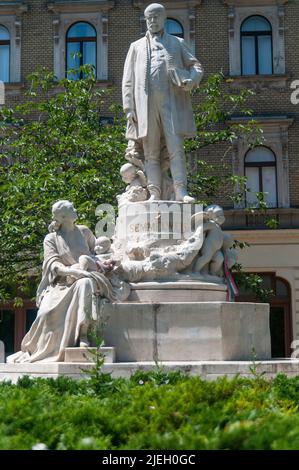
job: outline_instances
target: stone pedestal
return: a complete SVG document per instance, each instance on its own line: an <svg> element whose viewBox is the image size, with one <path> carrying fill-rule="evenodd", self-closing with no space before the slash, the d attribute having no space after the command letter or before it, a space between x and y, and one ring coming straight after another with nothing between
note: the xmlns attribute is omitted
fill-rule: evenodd
<svg viewBox="0 0 299 470"><path fill-rule="evenodd" d="M174 301L161 303L129 302L105 305L103 315L107 323L104 333L105 344L116 348L116 362L169 361L228 361L249 360L255 356L259 360L270 359L271 355L269 320L269 305L253 303L207 302L182 302Z"/></svg>
<svg viewBox="0 0 299 470"><path fill-rule="evenodd" d="M120 208L117 220L113 244L116 252L125 260L129 251L134 247L138 246L149 249L147 255L152 251L159 249L163 249L178 244L191 236L193 227L191 221L191 216L202 211L203 207L199 204L192 204L175 201L145 201L143 202L130 203Z"/></svg>
<svg viewBox="0 0 299 470"><path fill-rule="evenodd" d="M96 348L94 347L75 347L71 348L66 348L65 353L65 363L89 363L94 362L95 358ZM105 362L110 363L115 362L115 348L111 347L101 347L99 351L105 358Z"/></svg>
<svg viewBox="0 0 299 470"><path fill-rule="evenodd" d="M194 281L182 281L147 282L133 283L131 285L131 292L128 301L135 302L148 302L152 303L165 302L187 302L212 301L225 301L227 297L227 287L225 284Z"/></svg>

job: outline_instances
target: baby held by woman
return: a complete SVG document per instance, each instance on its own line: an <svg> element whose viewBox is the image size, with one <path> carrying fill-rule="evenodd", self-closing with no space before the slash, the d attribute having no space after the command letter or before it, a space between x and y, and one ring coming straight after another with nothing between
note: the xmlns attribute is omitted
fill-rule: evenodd
<svg viewBox="0 0 299 470"><path fill-rule="evenodd" d="M111 243L108 237L103 236L96 239L95 250L96 256L82 255L80 256L77 264L76 264L71 267L75 268L90 272L97 271L106 274L113 270L116 263L110 256L111 254L110 247L111 249Z"/></svg>

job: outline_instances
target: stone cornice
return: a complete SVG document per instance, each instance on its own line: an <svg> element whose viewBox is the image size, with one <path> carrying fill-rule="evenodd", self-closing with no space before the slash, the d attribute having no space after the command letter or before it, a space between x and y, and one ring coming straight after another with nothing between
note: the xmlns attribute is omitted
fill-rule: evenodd
<svg viewBox="0 0 299 470"><path fill-rule="evenodd" d="M286 74L274 74L270 75L251 75L245 76L237 75L226 77L228 78L228 82L232 88L251 88L258 91L261 91L269 89L285 89L287 85L287 81L289 80L290 76Z"/></svg>
<svg viewBox="0 0 299 470"><path fill-rule="evenodd" d="M61 13L66 13L83 12L85 13L99 11L107 11L115 6L115 0L52 0L47 3L47 7L49 11L51 11L56 14Z"/></svg>
<svg viewBox="0 0 299 470"><path fill-rule="evenodd" d="M202 2L202 0L184 0L186 1L178 0L163 0L162 4L163 3L167 9L184 8L193 8L200 5ZM148 5L153 2L146 0L132 0L132 4L133 6L138 8L143 9Z"/></svg>
<svg viewBox="0 0 299 470"><path fill-rule="evenodd" d="M234 117L227 121L226 120L226 124L230 125L235 124L241 124L253 120L257 122L260 125L264 127L282 127L289 128L294 122L294 118L282 115L283 116L261 116L239 117Z"/></svg>
<svg viewBox="0 0 299 470"><path fill-rule="evenodd" d="M280 6L284 5L288 3L288 0L223 0L223 3L228 6L244 6L248 7L257 6L264 6L275 5Z"/></svg>
<svg viewBox="0 0 299 470"><path fill-rule="evenodd" d="M11 15L15 14L16 15L20 15L28 11L28 6L26 2L27 1L21 0L19 1L17 0L14 1L0 2L0 15Z"/></svg>
<svg viewBox="0 0 299 470"><path fill-rule="evenodd" d="M22 82L18 82L12 83L14 82L10 82L5 84L5 91L8 92L15 92L15 91L19 92L25 89L25 84Z"/></svg>
<svg viewBox="0 0 299 470"><path fill-rule="evenodd" d="M253 244L293 244L298 245L299 241L299 229L289 229L269 230L271 229L263 230L255 230L251 229L239 230L235 230L229 229L230 234L232 234L238 241L242 242L246 241Z"/></svg>

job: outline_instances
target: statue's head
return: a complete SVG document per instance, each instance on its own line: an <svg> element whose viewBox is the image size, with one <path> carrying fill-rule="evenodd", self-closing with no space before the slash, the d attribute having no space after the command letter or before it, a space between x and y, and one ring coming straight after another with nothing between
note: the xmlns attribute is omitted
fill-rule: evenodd
<svg viewBox="0 0 299 470"><path fill-rule="evenodd" d="M216 222L217 224L221 225L225 222L225 218L223 209L219 205L213 204L207 207L206 206L205 212L206 212L210 214L210 218Z"/></svg>
<svg viewBox="0 0 299 470"><path fill-rule="evenodd" d="M62 223L66 220L70 221L70 220L74 222L77 218L77 213L74 207L73 203L67 200L60 200L53 204L52 209L52 211L53 219L57 222L61 224Z"/></svg>
<svg viewBox="0 0 299 470"><path fill-rule="evenodd" d="M130 163L123 164L120 170L120 174L122 178L123 181L128 184L132 182L136 176L137 170L137 169L134 165Z"/></svg>
<svg viewBox="0 0 299 470"><path fill-rule="evenodd" d="M148 30L152 33L158 33L164 29L164 25L166 20L166 11L164 6L160 4L156 3L152 3L154 4L151 4L145 9L144 14L146 21Z"/></svg>
<svg viewBox="0 0 299 470"><path fill-rule="evenodd" d="M109 238L105 236L102 236L97 238L96 243L95 252L98 254L104 254L108 252L111 247L111 242Z"/></svg>

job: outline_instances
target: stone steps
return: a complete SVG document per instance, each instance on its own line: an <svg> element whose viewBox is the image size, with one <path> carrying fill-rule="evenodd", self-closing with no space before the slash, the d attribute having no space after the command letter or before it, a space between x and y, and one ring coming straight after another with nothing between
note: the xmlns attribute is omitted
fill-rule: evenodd
<svg viewBox="0 0 299 470"><path fill-rule="evenodd" d="M200 376L204 379L213 380L223 376L230 378L234 378L237 374L242 377L254 377L254 373L249 369L254 369L256 374L263 374L264 379L270 379L281 373L290 377L299 375L299 359L278 359L280 360L259 361L255 362L249 361L198 361L162 362L157 364L167 372L178 370L193 376ZM0 364L0 381L7 380L17 383L18 378L28 374L31 377L56 378L60 376L66 376L76 379L88 378L88 371L93 367L93 363L70 363L35 363L13 364ZM154 362L142 362L110 363L106 362L101 370L105 373L111 373L113 378L119 377L128 378L138 370L148 371L154 369L158 365Z"/></svg>

